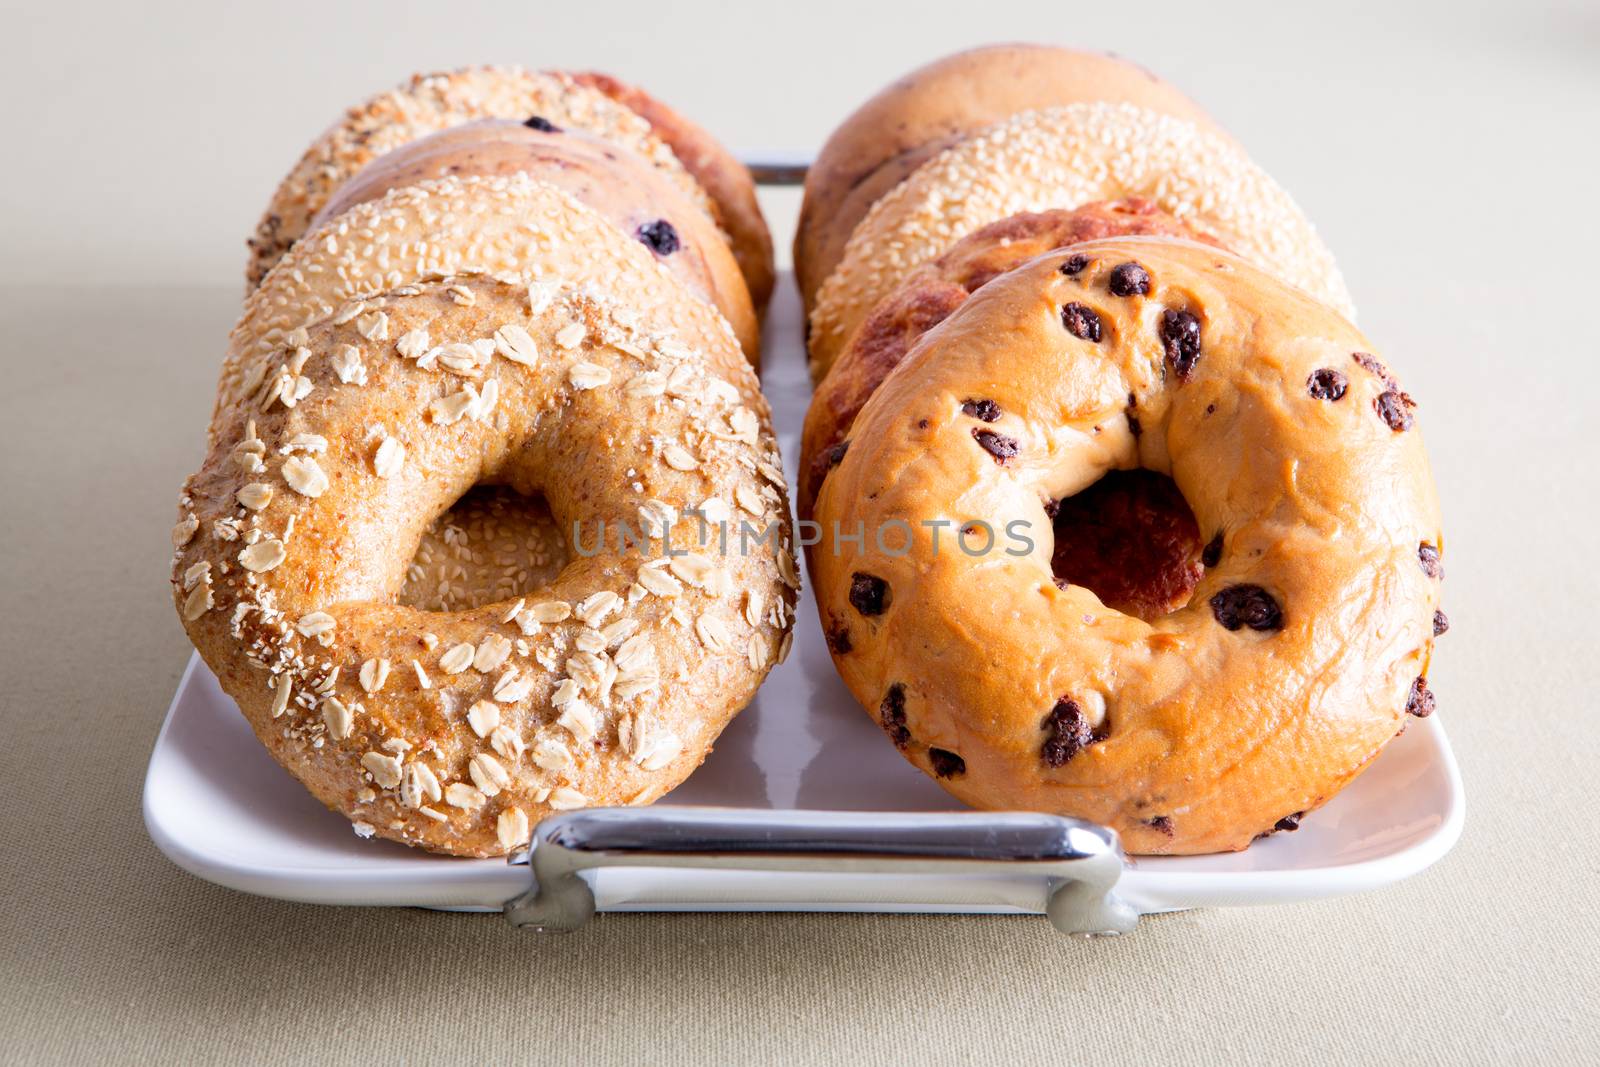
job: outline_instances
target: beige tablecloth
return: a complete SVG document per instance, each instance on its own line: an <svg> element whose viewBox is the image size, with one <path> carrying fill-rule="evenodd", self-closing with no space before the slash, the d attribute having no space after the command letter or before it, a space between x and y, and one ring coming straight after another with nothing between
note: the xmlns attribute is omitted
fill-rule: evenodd
<svg viewBox="0 0 1600 1067"><path fill-rule="evenodd" d="M1597 488L1591 395L1600 387L1600 283L1593 260L1600 33L1592 5L1449 15L1386 5L1383 19L1185 6L1147 25L1125 9L993 6L984 30L946 17L879 18L860 37L834 34L821 8L747 11L690 27L642 9L623 18L525 5L447 22L432 8L388 16L386 48L365 47L358 17L325 5L151 20L141 9L28 14L6 44L8 117L19 138L1 183L7 253L0 265L0 785L8 801L0 875L0 1061L404 1059L559 1062L1282 1062L1291 1056L1412 1062L1594 1062L1600 1055L1596 696ZM1203 96L1304 201L1342 256L1370 333L1418 398L1445 508L1450 618L1431 677L1468 786L1468 825L1458 849L1426 874L1387 890L1338 901L1149 917L1134 936L1086 943L1057 936L1042 919L839 916L607 916L565 940L517 935L494 917L302 906L231 893L183 873L154 850L138 815L143 766L188 650L164 585L176 487L198 459L217 356L238 301L239 239L275 174L344 101L409 69L485 56L604 65L651 83L740 143L813 144L853 101L912 62L983 37L1035 36L1053 27L1064 38L1128 51ZM808 48L834 56L849 75L797 96ZM739 43L757 37L790 41L764 83L766 61ZM732 94L710 72L717 60L751 81ZM772 200L780 245L794 199Z"/></svg>

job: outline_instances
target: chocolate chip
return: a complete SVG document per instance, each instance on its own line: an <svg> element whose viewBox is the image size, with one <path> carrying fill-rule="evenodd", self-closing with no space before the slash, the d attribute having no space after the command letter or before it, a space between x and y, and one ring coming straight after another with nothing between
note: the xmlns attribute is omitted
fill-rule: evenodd
<svg viewBox="0 0 1600 1067"><path fill-rule="evenodd" d="M562 132L561 128L555 125L542 116L535 115L524 121L523 125L537 131L549 133L557 133Z"/></svg>
<svg viewBox="0 0 1600 1067"><path fill-rule="evenodd" d="M1228 631L1237 631L1243 626L1262 633L1280 630L1284 626L1281 608L1274 598L1262 587L1252 584L1239 584L1223 589L1211 598L1210 605L1217 621Z"/></svg>
<svg viewBox="0 0 1600 1067"><path fill-rule="evenodd" d="M1167 359L1181 381L1188 380L1201 353L1201 332L1199 319L1190 312L1168 309L1163 314L1159 332Z"/></svg>
<svg viewBox="0 0 1600 1067"><path fill-rule="evenodd" d="M1041 724L1048 733L1041 749L1041 756L1046 765L1054 768L1062 766L1093 741L1093 729L1081 706L1069 697L1060 698Z"/></svg>
<svg viewBox="0 0 1600 1067"><path fill-rule="evenodd" d="M829 649L836 655L843 655L852 651L852 644L848 627L842 622L835 620L834 624L827 628L825 635Z"/></svg>
<svg viewBox="0 0 1600 1067"><path fill-rule="evenodd" d="M1061 317L1065 328L1076 337L1095 343L1100 342L1102 335L1101 320L1096 312L1080 303L1074 302L1062 306Z"/></svg>
<svg viewBox="0 0 1600 1067"><path fill-rule="evenodd" d="M1074 276L1078 274L1087 266L1090 261L1088 256L1081 254L1073 254L1062 265L1059 272L1066 276Z"/></svg>
<svg viewBox="0 0 1600 1067"><path fill-rule="evenodd" d="M1436 637L1440 636L1449 630L1449 621L1447 615L1441 610L1436 610L1433 616L1432 627L1433 625L1433 635Z"/></svg>
<svg viewBox="0 0 1600 1067"><path fill-rule="evenodd" d="M974 437L982 447L992 455L999 464L1005 465L1009 459L1015 457L1019 451L1019 444L1017 440L987 429L975 428L972 432Z"/></svg>
<svg viewBox="0 0 1600 1067"><path fill-rule="evenodd" d="M1215 567L1220 561L1224 543L1224 535L1220 530L1207 544L1202 551L1201 562L1207 568Z"/></svg>
<svg viewBox="0 0 1600 1067"><path fill-rule="evenodd" d="M1415 405L1408 395L1391 387L1380 394L1374 400L1374 407L1378 414L1393 432L1402 432L1411 428L1414 423L1409 409Z"/></svg>
<svg viewBox="0 0 1600 1067"><path fill-rule="evenodd" d="M1405 709L1407 714L1420 718L1426 717L1432 714L1436 707L1436 700L1434 694L1427 688L1427 680L1425 676L1420 676L1414 681L1409 693Z"/></svg>
<svg viewBox="0 0 1600 1067"><path fill-rule="evenodd" d="M1169 837L1173 836L1174 832L1173 822L1170 816L1161 815L1145 820L1146 825L1155 830Z"/></svg>
<svg viewBox="0 0 1600 1067"><path fill-rule="evenodd" d="M1122 297L1149 294L1151 282L1149 274L1139 263L1131 261L1116 266L1110 273L1108 284L1109 291L1115 296Z"/></svg>
<svg viewBox="0 0 1600 1067"><path fill-rule="evenodd" d="M1394 384L1386 367L1369 353L1361 352L1353 352L1352 357L1356 363L1369 372L1377 376L1388 384Z"/></svg>
<svg viewBox="0 0 1600 1067"><path fill-rule="evenodd" d="M658 219L641 225L635 232L636 238L649 247L658 255L665 256L673 254L680 249L680 242L678 233L671 223L665 219Z"/></svg>
<svg viewBox="0 0 1600 1067"><path fill-rule="evenodd" d="M1305 813L1303 812L1296 812L1288 815L1277 821L1273 826L1274 831L1289 832L1294 832L1299 828L1300 822Z"/></svg>
<svg viewBox="0 0 1600 1067"><path fill-rule="evenodd" d="M849 440L844 440L833 445L825 452L825 464L828 469L832 469L842 461L849 447Z"/></svg>
<svg viewBox="0 0 1600 1067"><path fill-rule="evenodd" d="M1139 439L1142 434L1142 425L1136 413L1136 396L1130 392L1125 411L1130 433L1135 440Z"/></svg>
<svg viewBox="0 0 1600 1067"><path fill-rule="evenodd" d="M962 405L962 411L967 415L989 423L997 421L1001 415L1001 411L999 407L994 401L986 399L966 399Z"/></svg>
<svg viewBox="0 0 1600 1067"><path fill-rule="evenodd" d="M1438 548L1430 542L1423 541L1419 543L1417 554L1423 572L1430 578L1439 579L1443 577L1443 570Z"/></svg>
<svg viewBox="0 0 1600 1067"><path fill-rule="evenodd" d="M1061 509L1062 503L1061 499L1052 499L1044 502L1043 507L1046 514L1052 521L1057 517Z"/></svg>
<svg viewBox="0 0 1600 1067"><path fill-rule="evenodd" d="M897 748L905 749L912 738L906 723L904 686L897 683L890 686L880 705L880 720L884 729Z"/></svg>
<svg viewBox="0 0 1600 1067"><path fill-rule="evenodd" d="M935 774L941 778L947 778L963 775L966 770L964 759L957 754L940 748L930 748L928 752L929 759Z"/></svg>
<svg viewBox="0 0 1600 1067"><path fill-rule="evenodd" d="M1347 380L1344 375L1334 369L1322 368L1312 372L1307 381L1308 394L1314 399L1336 401L1345 395L1347 388Z"/></svg>
<svg viewBox="0 0 1600 1067"><path fill-rule="evenodd" d="M849 595L849 601L862 616L874 616L882 614L888 606L891 598L890 587L886 581L873 575L857 572L853 574Z"/></svg>

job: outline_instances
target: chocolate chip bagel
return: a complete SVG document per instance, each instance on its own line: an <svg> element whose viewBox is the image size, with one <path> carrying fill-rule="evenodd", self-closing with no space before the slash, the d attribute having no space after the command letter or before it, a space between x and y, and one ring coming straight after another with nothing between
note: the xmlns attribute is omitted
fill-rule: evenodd
<svg viewBox="0 0 1600 1067"><path fill-rule="evenodd" d="M511 66L475 66L449 72L416 75L405 84L348 109L305 153L277 188L250 242L247 285L258 286L270 268L305 234L314 219L342 185L373 160L412 141L455 126L484 119L528 120L551 130L578 129L642 158L699 205L724 233L746 279L756 308L764 308L772 286L771 242L747 171L703 129L642 91L606 75L592 73L534 72Z"/></svg>
<svg viewBox="0 0 1600 1067"><path fill-rule="evenodd" d="M1072 90L1040 102L1028 102L982 126L959 128L905 174L877 193L858 216L812 212L800 238L802 245L824 226L831 235L850 227L837 255L817 256L827 273L816 280L808 322L813 379L821 380L871 310L914 270L978 228L1017 213L1075 207L1090 202L1137 197L1215 237L1239 254L1349 314L1350 298L1330 253L1291 199L1233 141L1197 115L1194 106L1126 64L1120 78L1089 76L1111 61L1053 50L1046 65L1059 66ZM889 92L899 103L874 125L921 106L939 109L934 93L951 94L947 80L914 80ZM986 69L980 63L969 76L951 78L981 95ZM1085 77L1070 77L1081 66Z"/></svg>
<svg viewBox="0 0 1600 1067"><path fill-rule="evenodd" d="M961 800L978 807L1042 810L1083 817L1114 827L1131 853L1189 854L1238 849L1324 803L1359 773L1408 720L1434 709L1425 675L1438 632L1442 545L1437 504L1412 400L1348 319L1241 258L1201 244L1158 236L1097 240L1046 254L984 285L914 347L865 404L815 503L820 527L860 535L828 538L812 554L817 602L837 667L858 700L908 758Z"/></svg>
<svg viewBox="0 0 1600 1067"><path fill-rule="evenodd" d="M854 419L870 395L924 333L947 317L983 284L1049 250L1099 238L1128 235L1170 235L1217 244L1209 235L1157 209L1149 199L1133 199L1085 205L1076 209L1017 214L984 227L962 239L945 254L917 269L872 311L815 390L804 423L797 503L800 515L809 519L819 484L834 461Z"/></svg>

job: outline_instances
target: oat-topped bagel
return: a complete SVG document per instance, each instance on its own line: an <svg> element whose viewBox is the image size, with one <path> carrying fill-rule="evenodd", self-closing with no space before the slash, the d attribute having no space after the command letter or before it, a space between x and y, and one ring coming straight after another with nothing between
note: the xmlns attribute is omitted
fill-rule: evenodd
<svg viewBox="0 0 1600 1067"><path fill-rule="evenodd" d="M299 238L338 187L379 156L417 139L460 124L489 118L512 119L562 129L579 129L628 150L648 161L727 230L761 305L762 277L770 278L770 244L746 173L705 132L638 91L589 75L529 71L509 66L474 66L455 71L414 76L408 83L352 107L307 150L276 190L251 242L247 281L252 288Z"/></svg>
<svg viewBox="0 0 1600 1067"><path fill-rule="evenodd" d="M1191 242L1137 236L1092 242L1047 254L986 285L924 337L857 415L845 455L824 480L815 511L821 527L865 534L814 549L815 594L838 668L854 694L909 758L968 804L1062 812L1113 826L1133 853L1233 851L1325 802L1362 770L1412 715L1433 710L1425 678L1438 620L1441 538L1436 500L1413 403L1347 319L1233 255ZM1088 587L1109 550L1124 552L1119 612ZM1130 597L1146 584L1160 595Z"/></svg>
<svg viewBox="0 0 1600 1067"><path fill-rule="evenodd" d="M1013 214L1137 196L1212 235L1234 251L1348 315L1352 313L1348 292L1328 250L1288 195L1227 138L1188 121L1132 104L1095 102L1024 112L965 138L928 161L876 203L852 233L839 263L821 286L809 322L813 376L823 376L867 314L917 266L938 255L970 231Z"/></svg>
<svg viewBox="0 0 1600 1067"><path fill-rule="evenodd" d="M509 120L483 120L440 131L384 154L342 185L312 223L313 230L357 204L376 199L395 189L445 177L504 177L522 174L566 191L645 246L690 289L713 303L729 322L753 364L759 366L760 325L738 264L717 226L671 182L631 152L575 130L550 132Z"/></svg>
<svg viewBox="0 0 1600 1067"><path fill-rule="evenodd" d="M1023 111L1094 101L1131 103L1210 127L1210 120L1197 105L1144 69L1111 55L1036 44L1001 44L972 49L939 59L897 80L861 106L832 133L807 172L804 199L794 246L795 270L806 311L810 312L817 290L839 262L850 235L874 203L934 155L963 138Z"/></svg>
<svg viewBox="0 0 1600 1067"><path fill-rule="evenodd" d="M1090 204L1075 209L1013 215L971 233L940 257L918 268L871 312L815 390L805 418L797 502L801 517L809 518L817 490L855 416L872 393L922 335L949 315L983 284L1045 252L1088 240L1123 235L1171 235L1216 244L1211 237L1157 209L1149 199L1133 199Z"/></svg>
<svg viewBox="0 0 1600 1067"><path fill-rule="evenodd" d="M618 270L607 288L489 277L415 278L307 326L288 359L292 390L267 390L219 410L213 444L199 472L188 480L175 533L174 594L192 640L269 750L323 802L352 819L358 831L459 855L498 855L527 841L530 824L555 809L652 801L690 773L785 648L797 578L789 546L782 474L751 371L728 338L702 331L696 342L722 344L722 354L702 353L612 298L664 292L680 310L700 303L650 262ZM571 563L534 595L444 614L395 603L423 530L471 487L487 482L542 495L560 528L573 531ZM741 552L701 541L698 523L673 520L694 508L713 521L742 517L776 535ZM584 259L582 244L550 253L554 267Z"/></svg>
<svg viewBox="0 0 1600 1067"><path fill-rule="evenodd" d="M658 331L672 326L687 345L711 362L711 371L747 392L746 404L763 406L756 382L725 319L708 303L690 295L650 249L559 189L521 173L508 176L442 178L395 190L379 200L355 205L296 244L249 298L232 333L219 384L218 412L266 390L301 388L289 369L303 330L328 315L351 314L373 344L394 336L382 316L351 302L425 277L475 271L532 279L549 276L576 286L608 291L618 277L629 278L628 304ZM350 357L350 374L359 374L360 351Z"/></svg>

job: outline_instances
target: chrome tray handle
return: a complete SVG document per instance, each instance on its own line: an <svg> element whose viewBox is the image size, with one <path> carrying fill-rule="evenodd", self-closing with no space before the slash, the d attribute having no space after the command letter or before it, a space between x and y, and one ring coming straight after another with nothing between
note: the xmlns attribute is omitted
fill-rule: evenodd
<svg viewBox="0 0 1600 1067"><path fill-rule="evenodd" d="M809 153L766 152L745 156L741 160L749 171L755 184L762 186L803 186L811 160Z"/></svg>
<svg viewBox="0 0 1600 1067"><path fill-rule="evenodd" d="M1059 931L1081 935L1121 934L1133 930L1139 914L1112 894L1123 868L1123 855L1115 832L1087 821L1036 813L945 813L788 811L676 806L647 808L605 808L568 812L545 820L537 827L530 848L511 857L509 863L530 865L533 887L504 904L505 917L515 926L545 932L569 932L585 924L596 909L595 897L582 872L608 867L891 874L911 877L1004 872L1040 875L1046 890L1044 912Z"/></svg>

